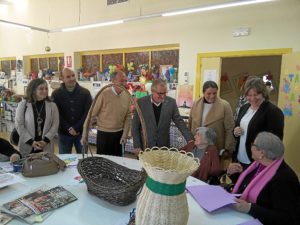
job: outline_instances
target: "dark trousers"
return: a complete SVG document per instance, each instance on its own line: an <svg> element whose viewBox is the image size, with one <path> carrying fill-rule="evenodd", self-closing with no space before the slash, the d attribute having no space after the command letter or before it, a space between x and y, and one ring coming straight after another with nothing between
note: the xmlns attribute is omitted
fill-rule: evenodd
<svg viewBox="0 0 300 225"><path fill-rule="evenodd" d="M74 145L77 153L82 153L82 149L83 147L80 142L82 136L80 135L75 136L71 136L59 134L58 136L59 142L59 154L71 154L72 152L73 145Z"/></svg>
<svg viewBox="0 0 300 225"><path fill-rule="evenodd" d="M97 154L111 155L116 156L122 156L122 147L120 143L121 138L123 133L123 131L113 132L105 132L97 130Z"/></svg>

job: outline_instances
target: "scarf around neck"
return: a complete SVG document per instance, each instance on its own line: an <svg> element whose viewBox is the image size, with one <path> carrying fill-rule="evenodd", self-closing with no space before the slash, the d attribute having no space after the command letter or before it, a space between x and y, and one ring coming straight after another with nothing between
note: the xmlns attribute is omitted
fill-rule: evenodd
<svg viewBox="0 0 300 225"><path fill-rule="evenodd" d="M281 158L273 161L270 165L266 167L256 176L251 180L242 194L240 198L247 201L252 203L256 203L258 195L259 195L261 191L265 186L273 177L282 163L283 161L283 157ZM237 182L234 187L232 193L237 193L240 186L243 181L247 175L251 173L253 170L257 169L260 164L258 162L254 161L239 177Z"/></svg>

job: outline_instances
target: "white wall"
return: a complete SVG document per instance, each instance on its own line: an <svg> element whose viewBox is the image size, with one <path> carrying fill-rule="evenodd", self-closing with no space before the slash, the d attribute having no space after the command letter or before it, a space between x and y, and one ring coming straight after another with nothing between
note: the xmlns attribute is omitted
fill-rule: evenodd
<svg viewBox="0 0 300 225"><path fill-rule="evenodd" d="M300 0L283 0L275 2L193 14L173 17L157 18L130 22L119 25L65 33L52 33L48 34L36 31L22 31L0 25L0 57L5 57L38 54L43 54L46 44L52 47L51 53L63 52L67 53L80 51L124 48L178 43L180 47L179 74L179 83L183 82L183 73L187 70L190 74L190 83L195 83L196 63L196 53L263 49L286 48L293 48L293 51L300 51ZM72 25L88 23L106 19L118 19L123 17L136 16L141 12L145 14L178 7L184 7L183 2L188 7L199 3L199 1L182 1L134 0L119 6L100 10L104 5L106 1L89 0L81 1L81 11L80 18L78 13L79 9L78 1L72 0L54 1L28 0L29 12L16 15L12 8L9 15L1 14L0 19L8 19L18 22L52 29ZM235 38L231 36L232 30L239 27L251 27L251 36Z"/></svg>

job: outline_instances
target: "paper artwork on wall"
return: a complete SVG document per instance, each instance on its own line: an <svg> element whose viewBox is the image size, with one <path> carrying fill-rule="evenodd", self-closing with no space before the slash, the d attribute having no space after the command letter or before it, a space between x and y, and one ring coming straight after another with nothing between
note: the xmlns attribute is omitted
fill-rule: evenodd
<svg viewBox="0 0 300 225"><path fill-rule="evenodd" d="M189 108L191 108L193 104L193 85L189 85L183 84L185 85L178 85L177 90L178 95L177 98L177 103L178 107Z"/></svg>
<svg viewBox="0 0 300 225"><path fill-rule="evenodd" d="M291 117L293 114L292 108L292 104L290 103L286 103L283 109L283 112L284 116L289 117Z"/></svg>
<svg viewBox="0 0 300 225"><path fill-rule="evenodd" d="M294 82L297 83L299 82L299 74L297 73L296 72Z"/></svg>
<svg viewBox="0 0 300 225"><path fill-rule="evenodd" d="M288 76L290 80L291 83L294 77L294 74L292 73L291 72Z"/></svg>
<svg viewBox="0 0 300 225"><path fill-rule="evenodd" d="M293 93L291 93L290 101L291 99L291 101L295 101L295 94Z"/></svg>
<svg viewBox="0 0 300 225"><path fill-rule="evenodd" d="M285 93L289 93L291 89L290 86L290 82L287 80L289 79L283 78L284 82L283 80L284 84L283 82L283 92Z"/></svg>

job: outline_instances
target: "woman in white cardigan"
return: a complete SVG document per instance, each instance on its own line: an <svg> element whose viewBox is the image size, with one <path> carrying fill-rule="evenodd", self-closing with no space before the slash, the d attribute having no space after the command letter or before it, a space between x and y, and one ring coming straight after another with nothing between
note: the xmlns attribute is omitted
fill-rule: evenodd
<svg viewBox="0 0 300 225"><path fill-rule="evenodd" d="M23 157L29 154L43 151L48 152L54 152L53 139L57 132L59 124L59 113L56 104L49 99L48 94L48 85L46 81L41 79L36 79L31 81L28 85L26 92L25 99L19 103L16 112L15 125L18 132L20 136L19 143L19 150Z"/></svg>

